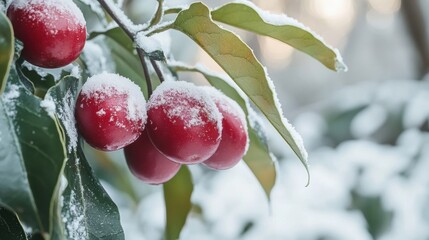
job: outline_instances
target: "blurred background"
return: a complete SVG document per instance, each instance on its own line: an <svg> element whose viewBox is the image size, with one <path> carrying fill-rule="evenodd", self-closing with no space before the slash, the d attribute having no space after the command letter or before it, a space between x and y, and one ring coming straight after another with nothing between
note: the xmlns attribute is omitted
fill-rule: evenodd
<svg viewBox="0 0 429 240"><path fill-rule="evenodd" d="M260 187L246 165L242 163L230 170L214 172L195 166L191 167L195 184L193 199L194 207L182 233L182 239L278 239L319 240L341 239L422 240L429 239L429 129L428 121L429 107L429 45L427 31L429 27L429 1L422 0L256 0L256 5L273 13L285 14L295 18L318 33L331 45L340 50L350 71L343 73L332 72L314 59L275 40L238 31L243 40L248 43L265 66L274 82L286 116L303 136L310 159L311 184L307 188L305 170L277 133L266 123L270 149L278 160L278 178L269 203ZM92 157L104 184L119 207L127 239L162 239L165 215L162 187L143 184L128 174L120 151L110 156L95 152ZM222 71L204 52L177 31L169 34L172 51L176 59L192 64L199 62L216 71ZM145 22L156 9L156 1L127 0L123 3L128 14L137 22ZM129 175L119 180L112 180L109 176L120 173ZM189 1L167 0L166 5L185 4ZM206 0L207 5L214 7L226 2ZM115 158L114 167L107 158Z"/></svg>

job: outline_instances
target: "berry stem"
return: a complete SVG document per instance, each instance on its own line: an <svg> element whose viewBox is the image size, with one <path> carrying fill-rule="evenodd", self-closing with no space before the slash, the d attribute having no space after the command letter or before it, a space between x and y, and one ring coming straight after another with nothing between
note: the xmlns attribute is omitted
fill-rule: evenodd
<svg viewBox="0 0 429 240"><path fill-rule="evenodd" d="M143 50L139 48L137 48L137 52L142 63L143 68L144 72L144 76L146 81L148 94L148 100L152 94L153 88L152 90L152 85L149 72L148 69L145 58L145 54Z"/></svg>
<svg viewBox="0 0 429 240"><path fill-rule="evenodd" d="M152 66L156 73L161 83L164 82L164 77L159 67L156 62L157 61L155 61L151 59L150 61L152 65Z"/></svg>
<svg viewBox="0 0 429 240"><path fill-rule="evenodd" d="M118 25L128 36L134 43L136 36L136 31L133 30L133 26L135 26L120 9L117 8L114 3L110 0L97 0L103 8L112 18ZM151 95L153 90L149 72L145 58L146 58L144 51L136 45L136 49L140 59L143 68L148 94L148 99ZM160 72L161 76L163 74ZM162 1L159 3L162 4Z"/></svg>

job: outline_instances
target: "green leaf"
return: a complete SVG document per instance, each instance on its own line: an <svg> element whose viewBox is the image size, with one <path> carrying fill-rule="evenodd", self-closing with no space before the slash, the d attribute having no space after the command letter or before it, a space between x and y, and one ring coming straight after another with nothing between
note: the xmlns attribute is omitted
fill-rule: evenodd
<svg viewBox="0 0 429 240"><path fill-rule="evenodd" d="M342 61L342 58L338 52L327 44L316 34L302 24L293 19L283 15L274 15L262 10L250 2L244 3L228 3L212 11L211 15L214 20L239 28L276 39L293 47L313 57L330 69L338 71L346 71L347 67Z"/></svg>
<svg viewBox="0 0 429 240"><path fill-rule="evenodd" d="M0 68L0 95L4 90L4 89L12 62L14 54L14 42L13 29L10 22L3 12L0 11Z"/></svg>
<svg viewBox="0 0 429 240"><path fill-rule="evenodd" d="M94 38L98 36L106 36L105 40L111 51L112 57L116 67L116 72L121 75L128 78L138 85L147 98L147 87L145 83L144 73L142 67L140 60L135 51L134 44L128 37L121 29L117 27L109 30L105 32L95 32L90 35L90 39Z"/></svg>
<svg viewBox="0 0 429 240"><path fill-rule="evenodd" d="M192 206L191 201L191 197L193 190L193 186L191 174L189 170L186 166L182 166L180 170L175 177L163 185L165 203L166 207L166 219L165 240L174 240L179 239L181 231L185 223Z"/></svg>
<svg viewBox="0 0 429 240"><path fill-rule="evenodd" d="M284 117L271 81L267 75L266 71L254 55L251 49L233 33L218 26L211 20L209 9L202 3L193 3L188 9L179 13L173 25L174 28L186 34L206 51L225 71L236 83L261 111L289 145L302 162L308 173L307 158L307 154L302 143L302 139Z"/></svg>
<svg viewBox="0 0 429 240"><path fill-rule="evenodd" d="M260 122L254 121L251 125L247 118L248 125L249 147L247 152L243 159L259 182L265 193L268 199L270 199L270 195L276 181L276 169L273 157L270 153L265 136L261 130ZM183 65L169 66L178 71L195 71L201 73L208 81L211 85L220 90L226 95L237 102L244 111L246 115L255 114L251 109L249 114L249 107L248 99L243 97L232 85L227 77L213 73L200 66L195 67L191 67Z"/></svg>
<svg viewBox="0 0 429 240"><path fill-rule="evenodd" d="M23 240L27 240L26 234L25 233L17 216L13 212L8 210L8 209L1 207L0 208L0 239L4 239Z"/></svg>
<svg viewBox="0 0 429 240"><path fill-rule="evenodd" d="M2 144L0 146L0 203L15 211L27 226L32 227L35 231L48 232L51 226L50 222L52 211L51 200L57 197L58 189L58 180L64 163L65 157L55 121L40 107L40 99L32 95L21 83L14 67L12 67L6 89L0 101L0 135Z"/></svg>
<svg viewBox="0 0 429 240"><path fill-rule="evenodd" d="M63 184L67 186L62 195L62 202L61 219L64 225L64 229L55 229L53 233L57 234L65 230L65 235L70 239L86 239L90 240L95 239L124 239L124 234L120 222L118 209L105 191L96 177L88 163L78 142L78 137L74 117L74 106L79 86L79 80L73 77L69 76L63 79L54 87L49 90L46 96L45 100L55 104L55 111L60 122L63 135L63 141L66 146L68 159L64 171L65 178Z"/></svg>

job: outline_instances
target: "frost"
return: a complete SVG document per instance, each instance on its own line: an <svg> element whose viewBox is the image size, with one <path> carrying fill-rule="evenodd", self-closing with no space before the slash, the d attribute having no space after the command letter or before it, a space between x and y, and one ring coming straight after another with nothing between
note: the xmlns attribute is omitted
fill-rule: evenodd
<svg viewBox="0 0 429 240"><path fill-rule="evenodd" d="M170 53L172 41L170 33L167 31L165 32L163 32L152 35L151 38L159 43L161 48L165 55L167 55Z"/></svg>
<svg viewBox="0 0 429 240"><path fill-rule="evenodd" d="M62 100L62 105L61 103L62 108L58 110L58 116L63 124L67 135L69 139L69 143L67 147L69 153L75 152L77 150L78 142L78 135L76 127L76 121L74 115L75 104L73 95L70 91L67 91Z"/></svg>
<svg viewBox="0 0 429 240"><path fill-rule="evenodd" d="M52 119L53 118L55 117L56 109L55 103L51 96L49 95L47 95L44 100L41 101L40 106L45 109L45 110L49 115Z"/></svg>
<svg viewBox="0 0 429 240"><path fill-rule="evenodd" d="M228 97L224 95L221 91L216 89L213 87L204 86L206 87L200 87L204 89L204 91L210 95L218 106L224 111L232 115L240 120L243 126L247 126L246 118L244 112L241 108L235 101Z"/></svg>
<svg viewBox="0 0 429 240"><path fill-rule="evenodd" d="M71 72L71 75L77 78L80 78L80 69L78 65L70 64L60 68L56 68L50 69L38 67L29 63L30 62L24 61L25 62L21 65L30 71L35 71L41 78L42 76L41 81L42 80L49 75L51 75L54 79L56 81L60 80L62 75L63 71L70 72Z"/></svg>
<svg viewBox="0 0 429 240"><path fill-rule="evenodd" d="M210 122L217 124L219 131L219 135L221 134L222 126L222 116L215 104L207 94L199 88L194 85L193 84L181 81L166 81L155 89L148 103L147 108L150 109L162 106L165 112L172 122L176 119L180 119L186 128L205 124L205 120L203 118L207 117Z"/></svg>
<svg viewBox="0 0 429 240"><path fill-rule="evenodd" d="M83 54L82 55L90 75L95 75L103 72L108 71L115 69L115 67L110 65L114 64L114 62L112 61L107 61L106 54L107 54L100 42L99 43L96 38L96 40L87 41L83 50Z"/></svg>
<svg viewBox="0 0 429 240"><path fill-rule="evenodd" d="M58 11L63 21L67 21L67 28L72 29L79 26L79 28L86 25L84 17L80 10L72 0L15 0L11 6L17 9L26 9L35 20L39 19L43 19L44 23L50 24L48 29L51 29L51 31L58 31L54 23L59 20L58 15L52 14L52 10Z"/></svg>
<svg viewBox="0 0 429 240"><path fill-rule="evenodd" d="M88 234L86 228L84 209L82 205L81 205L75 192L72 190L70 193L70 198L68 203L68 211L62 213L62 219L66 227L67 233L69 239L78 240L84 240L88 239Z"/></svg>
<svg viewBox="0 0 429 240"><path fill-rule="evenodd" d="M308 154L305 148L302 137L301 136L289 122L284 116L281 104L279 101L275 87L271 79L267 74L267 70L264 66L264 71L267 81L268 84L273 94L274 103L283 124L291 136L292 139L296 144L298 148L299 152L303 159L302 159L306 164L308 161Z"/></svg>
<svg viewBox="0 0 429 240"><path fill-rule="evenodd" d="M205 86L207 87L202 87L206 93L211 96L214 101L217 105L220 110L224 111L233 116L240 121L243 127L242 129L245 133L247 137L247 142L246 144L244 153L246 153L249 147L250 141L248 135L248 131L246 117L244 112L238 104L237 102L223 94L222 92L218 90L213 87L211 87Z"/></svg>
<svg viewBox="0 0 429 240"><path fill-rule="evenodd" d="M71 73L70 74L72 77L80 79L81 77L81 70L79 66L77 65L75 66L71 69Z"/></svg>
<svg viewBox="0 0 429 240"><path fill-rule="evenodd" d="M91 10L99 16L102 16L101 21L103 21L103 23L107 23L106 19L104 18L105 14L103 9L101 7L98 1L92 0L79 0L83 3L89 6L90 6Z"/></svg>
<svg viewBox="0 0 429 240"><path fill-rule="evenodd" d="M5 12L6 8L4 4L6 4L1 1L0 2L0 10L1 12Z"/></svg>
<svg viewBox="0 0 429 240"><path fill-rule="evenodd" d="M111 0L106 0L105 2L112 11L119 19L120 22L125 25L127 29L133 33L137 33L137 32L142 30L147 26L142 24L137 25L132 22L124 12L120 9L118 5Z"/></svg>
<svg viewBox="0 0 429 240"><path fill-rule="evenodd" d="M100 73L102 74L95 75L88 79L86 83L82 87L81 93L88 98L94 99L96 101L104 101L105 97L110 97L116 95L120 95L125 94L127 99L127 119L136 122L142 120L144 125L147 118L146 113L145 99L140 89L137 85L127 78L121 76L117 74L107 73ZM113 111L120 111L120 108L117 108Z"/></svg>
<svg viewBox="0 0 429 240"><path fill-rule="evenodd" d="M72 93L68 90L60 101L62 101L61 103L57 103L52 97L51 95L46 95L44 100L41 101L40 106L46 110L49 116L54 118L56 114L63 124L64 128L66 134L69 139L67 149L68 153L72 153L77 150L78 142L78 135L77 130L75 126L76 123L74 115L74 110L75 106L74 97ZM56 107L57 105L62 107Z"/></svg>
<svg viewBox="0 0 429 240"><path fill-rule="evenodd" d="M107 113L103 110L105 109L102 109L98 111L95 113L99 116L103 116Z"/></svg>
<svg viewBox="0 0 429 240"><path fill-rule="evenodd" d="M162 48L160 44L157 40L152 37L146 37L144 33L143 32L139 32L136 36L135 38L135 42L138 47L142 49L145 53L151 53L157 51L162 51Z"/></svg>
<svg viewBox="0 0 429 240"><path fill-rule="evenodd" d="M344 62L341 55L338 50L339 49L334 48L325 42L323 38L308 27L304 25L300 22L295 19L288 16L284 14L273 14L267 11L263 10L250 1L242 0L236 0L232 2L249 6L250 7L255 10L258 14L266 23L278 26L288 25L296 27L304 30L310 33L311 35L333 51L336 55L335 64L336 71L342 71L347 72L348 68Z"/></svg>
<svg viewBox="0 0 429 240"><path fill-rule="evenodd" d="M16 115L16 100L20 95L20 87L17 85L8 84L8 86L5 91L1 97L5 105L6 107L7 105L7 112L6 112L9 117L12 117Z"/></svg>

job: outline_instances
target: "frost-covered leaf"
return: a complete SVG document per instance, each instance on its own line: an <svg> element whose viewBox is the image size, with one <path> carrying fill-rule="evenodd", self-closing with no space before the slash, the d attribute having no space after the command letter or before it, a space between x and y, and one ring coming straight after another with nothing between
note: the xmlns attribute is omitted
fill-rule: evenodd
<svg viewBox="0 0 429 240"><path fill-rule="evenodd" d="M8 77L9 70L13 59L14 53L14 41L13 30L11 25L8 19L1 10L0 13L0 68L0 95L3 91Z"/></svg>
<svg viewBox="0 0 429 240"><path fill-rule="evenodd" d="M276 169L273 158L269 151L266 138L261 130L260 122L254 121L249 125L249 118L247 119L248 125L248 133L250 141L248 150L243 159L258 180L266 195L269 198L276 181ZM204 75L210 84L220 90L226 95L237 102L243 110L247 116L249 116L249 112L248 108L250 108L247 97L242 96L236 88L235 84L228 81L230 81L228 77L213 73L204 68L199 66L195 67L192 67L184 65L170 65L174 70L181 71L197 71ZM250 114L254 114L252 110Z"/></svg>
<svg viewBox="0 0 429 240"><path fill-rule="evenodd" d="M60 122L63 135L63 141L65 144L67 152L67 158L62 185L66 186L62 196L62 202L61 219L64 225L64 230L68 239L86 240L91 239L124 239L124 234L120 223L118 210L116 206L105 191L94 174L86 159L78 142L78 134L75 127L74 110L74 106L79 84L79 80L73 77L69 76L63 79L54 87L49 90L42 105L46 107L48 111L56 115ZM54 232L61 232L61 229L55 229Z"/></svg>
<svg viewBox="0 0 429 240"><path fill-rule="evenodd" d="M12 67L5 92L0 101L0 137L1 141L0 148L0 203L15 211L25 224L37 231L49 232L50 226L50 218L52 210L51 201L58 192L58 181L65 159L64 150L60 140L55 121L40 107L40 99L32 95L20 82L16 70Z"/></svg>
<svg viewBox="0 0 429 240"><path fill-rule="evenodd" d="M191 174L189 170L186 166L182 166L180 170L175 177L163 185L164 192L164 196L166 208L166 220L165 239L170 240L174 240L179 239L180 235L182 229L185 224L189 212L190 212L192 204L191 203L191 197L193 190L193 186Z"/></svg>
<svg viewBox="0 0 429 240"><path fill-rule="evenodd" d="M308 173L307 158L307 153L303 145L301 137L287 120L283 116L282 110L272 83L267 74L265 69L256 58L251 49L234 34L227 30L221 28L211 20L209 9L202 3L193 3L188 9L179 13L173 25L174 28L186 34L205 50L225 71L263 113L296 154L304 165Z"/></svg>
<svg viewBox="0 0 429 240"><path fill-rule="evenodd" d="M128 78L138 85L142 90L147 98L147 87L145 83L144 73L141 64L140 60L137 55L132 41L128 37L121 29L117 27L109 30L105 32L95 32L90 35L90 39L100 36L106 36L105 40L111 51L112 57L116 67L116 72L121 75Z"/></svg>
<svg viewBox="0 0 429 240"><path fill-rule="evenodd" d="M0 207L0 239L26 240L27 239L26 235L16 214L6 208Z"/></svg>
<svg viewBox="0 0 429 240"><path fill-rule="evenodd" d="M305 26L296 20L285 15L275 15L261 9L249 1L241 1L226 4L212 11L211 15L214 20L239 28L276 39L289 45L313 57L332 70L343 71L347 69L346 65L343 63L342 58L337 49L334 49L324 42L322 38Z"/></svg>

